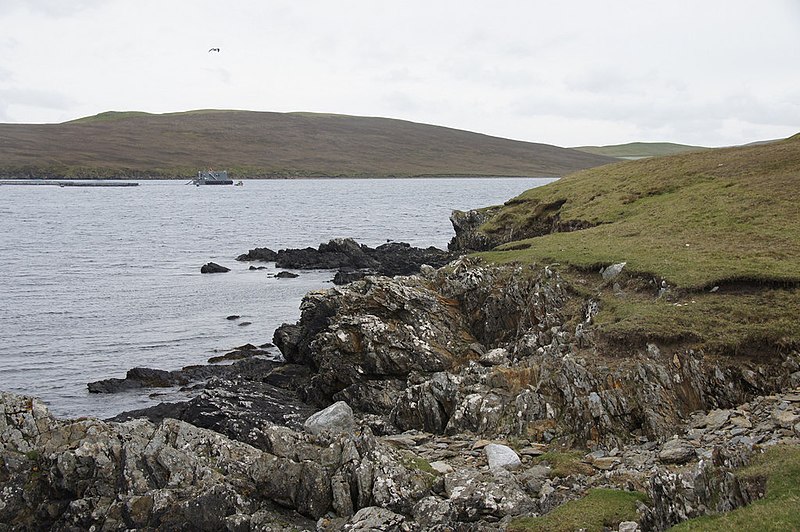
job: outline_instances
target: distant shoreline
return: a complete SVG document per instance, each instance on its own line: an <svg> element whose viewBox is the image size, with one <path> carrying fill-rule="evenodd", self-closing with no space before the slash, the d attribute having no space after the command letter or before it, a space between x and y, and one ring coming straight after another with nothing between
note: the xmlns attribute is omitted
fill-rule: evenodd
<svg viewBox="0 0 800 532"><path fill-rule="evenodd" d="M246 180L332 180L338 179L343 180L384 179L388 180L395 179L493 179L497 178L506 179L558 179L562 176L544 175L530 176L508 175L473 175L443 174L441 175L377 176L282 176L268 177L258 176L254 177L240 176L231 176L235 179ZM41 178L23 177L3 177L0 181L0 185L6 184L11 185L30 184L35 185L68 183L79 181L91 183L129 181L177 181L193 179L194 176L176 177L159 177L110 177L98 178L76 177L45 177ZM114 186L112 183L106 186Z"/></svg>
<svg viewBox="0 0 800 532"><path fill-rule="evenodd" d="M139 186L138 182L123 181L115 180L65 180L43 179L39 180L33 179L17 179L13 180L0 180L0 185L19 186L29 185L32 186L89 187L128 187Z"/></svg>

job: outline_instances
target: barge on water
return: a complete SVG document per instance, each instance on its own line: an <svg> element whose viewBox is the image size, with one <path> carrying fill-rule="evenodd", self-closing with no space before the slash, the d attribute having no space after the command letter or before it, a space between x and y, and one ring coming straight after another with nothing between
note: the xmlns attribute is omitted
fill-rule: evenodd
<svg viewBox="0 0 800 532"><path fill-rule="evenodd" d="M233 185L233 180L229 179L226 170L220 171L206 170L208 171L199 171L197 177L188 183L186 184L192 184L197 186L204 185Z"/></svg>

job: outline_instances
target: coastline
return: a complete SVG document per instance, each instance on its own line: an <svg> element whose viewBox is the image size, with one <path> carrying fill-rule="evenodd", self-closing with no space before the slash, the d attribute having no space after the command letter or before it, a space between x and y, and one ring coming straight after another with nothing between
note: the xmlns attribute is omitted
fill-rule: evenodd
<svg viewBox="0 0 800 532"><path fill-rule="evenodd" d="M554 267L490 267L464 257L439 270L423 267L419 275L404 277L368 277L350 284L307 294L299 323L281 326L274 338L287 362L263 367L254 357L232 364L228 374L200 383L194 400L124 414L113 421L51 419L40 401L3 394L2 438L8 483L23 486L25 498L3 498L6 515L23 524L26 504L48 504L53 488L73 503L57 519L76 519L110 528L161 527L198 522L190 510L199 502L221 510L205 517L212 528L230 527L233 522L252 527L283 522L302 529L339 530L356 526L410 530L432 530L466 526L471 530L524 530L524 518L568 506L586 493L631 494L629 522L644 530L659 530L688 518L742 506L763 495L763 486L736 477L736 471L760 453L798 445L800 434L800 390L791 369L800 367L800 353L777 355L754 366L689 351L672 353L650 345L630 357L587 356L596 345L580 297ZM319 432L308 427L310 413L345 403L351 416L342 429L339 413ZM87 469L74 469L70 456L95 464ZM169 490L171 502L154 503L157 491ZM9 462L11 445L28 458ZM498 449L511 460L498 462L492 453ZM111 488L112 498L91 495Z"/></svg>

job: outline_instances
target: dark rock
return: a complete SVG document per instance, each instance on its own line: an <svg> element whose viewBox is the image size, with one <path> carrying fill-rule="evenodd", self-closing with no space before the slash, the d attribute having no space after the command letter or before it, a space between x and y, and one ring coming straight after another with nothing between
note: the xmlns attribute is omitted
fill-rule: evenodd
<svg viewBox="0 0 800 532"><path fill-rule="evenodd" d="M286 271L282 271L275 275L276 278L287 279L295 278L299 277L299 275L291 272Z"/></svg>
<svg viewBox="0 0 800 532"><path fill-rule="evenodd" d="M180 375L163 370L148 368L137 367L129 370L126 375L126 379L140 382L143 387L168 387L177 384L185 384L186 381Z"/></svg>
<svg viewBox="0 0 800 532"><path fill-rule="evenodd" d="M128 371L125 379L112 378L89 383L87 387L91 393L115 393L135 389L158 387L184 386L190 383L215 377L228 378L235 376L240 376L250 379L260 379L281 364L273 361L260 358L254 358L254 355L267 355L267 352L250 344L246 344L229 353L230 359L243 358L234 364L225 366L213 365L197 365L184 367L180 370L169 371L147 368L134 368ZM240 354L245 356L236 356Z"/></svg>
<svg viewBox="0 0 800 532"><path fill-rule="evenodd" d="M124 379L114 378L110 378L92 382L86 384L90 393L117 393L119 392L142 388L142 384L138 382Z"/></svg>
<svg viewBox="0 0 800 532"><path fill-rule="evenodd" d="M230 321L237 320L241 317L238 315L230 315L225 318L228 320L232 320Z"/></svg>
<svg viewBox="0 0 800 532"><path fill-rule="evenodd" d="M333 239L326 244L320 244L317 249L311 248L278 250L275 260L277 268L296 269L334 269L341 270L341 274L337 276L336 284L344 284L366 275L375 273L389 276L414 274L420 271L421 266L426 264L438 268L451 261L455 255L433 247L424 249L413 247L406 243L389 242L373 249L365 245L360 245L352 239Z"/></svg>
<svg viewBox="0 0 800 532"><path fill-rule="evenodd" d="M268 268L264 266L254 267L256 266L251 266L247 269L251 271L265 270Z"/></svg>
<svg viewBox="0 0 800 532"><path fill-rule="evenodd" d="M265 450L272 450L273 443L268 436L268 429L276 424L298 430L302 430L302 424L307 417L314 413L314 409L302 403L292 391L278 388L270 384L237 378L229 379L218 379L210 380L203 389L203 393L187 402L162 403L153 407L122 413L114 417L112 421L125 421L133 419L144 418L156 423L168 418L177 419L202 428L213 430L233 439L244 442Z"/></svg>
<svg viewBox="0 0 800 532"><path fill-rule="evenodd" d="M128 371L125 379L112 378L93 382L87 384L88 391L91 393L116 393L136 389L152 387L168 387L185 384L189 381L179 372L170 372L156 369L136 367Z"/></svg>
<svg viewBox="0 0 800 532"><path fill-rule="evenodd" d="M201 273L221 273L228 272L231 270L228 268L220 265L213 262L209 262L201 267Z"/></svg>
<svg viewBox="0 0 800 532"><path fill-rule="evenodd" d="M248 326L252 324L252 322L248 321L243 321L238 324L238 326L242 327L244 326Z"/></svg>
<svg viewBox="0 0 800 532"><path fill-rule="evenodd" d="M264 355L268 355L268 352L251 344L246 344L235 349L223 355L209 358L208 363L213 364L228 361L239 360L255 356Z"/></svg>
<svg viewBox="0 0 800 532"><path fill-rule="evenodd" d="M248 253L239 255L236 259L238 261L253 261L274 262L277 257L277 253L267 248L256 248L248 251Z"/></svg>
<svg viewBox="0 0 800 532"><path fill-rule="evenodd" d="M378 271L367 269L361 269L357 270L352 268L343 268L338 270L333 279L333 283L336 285L344 285L361 279L368 275L376 275Z"/></svg>
<svg viewBox="0 0 800 532"><path fill-rule="evenodd" d="M363 248L352 239L335 239L326 244L320 244L318 249L311 248L279 250L275 265L280 268L299 269L336 269L345 267L358 268L373 268L378 266L377 262L369 258Z"/></svg>

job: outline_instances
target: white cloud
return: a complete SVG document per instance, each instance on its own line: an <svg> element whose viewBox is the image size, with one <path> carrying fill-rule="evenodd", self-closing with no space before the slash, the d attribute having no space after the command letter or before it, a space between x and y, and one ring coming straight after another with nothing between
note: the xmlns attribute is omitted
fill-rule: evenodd
<svg viewBox="0 0 800 532"><path fill-rule="evenodd" d="M118 0L69 2L7 0L0 5L0 22L7 30L0 39L11 52L0 71L0 89L6 94L31 94L27 104L4 104L3 121L61 121L110 109L126 109L159 112L215 107L278 111L301 110L393 117L466 129L511 138L568 145L660 140L718 145L791 134L800 127L799 101L800 9L794 0L776 0L756 6L745 0L674 1L668 2L622 0L612 3L575 0L560 2L498 0L490 5L476 0L426 2L414 0L403 2L291 0L221 2L209 0ZM208 54L211 46L222 48L220 54Z"/></svg>

